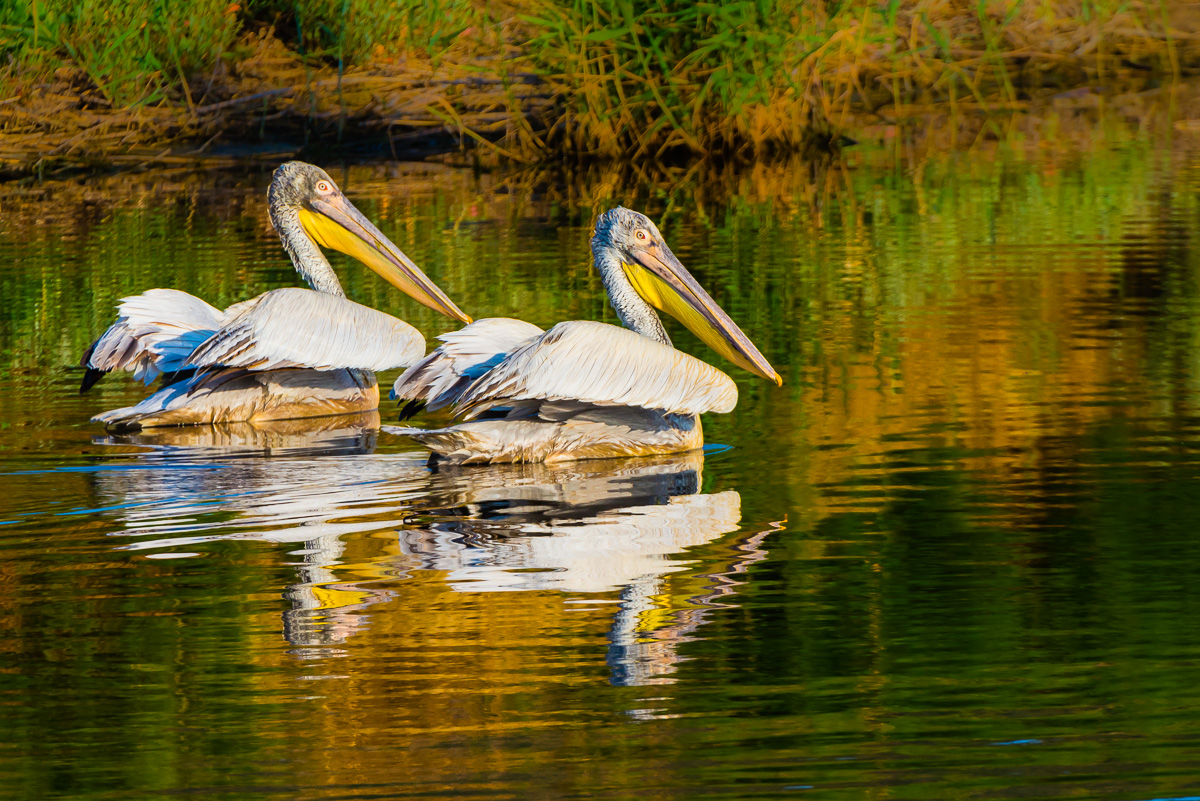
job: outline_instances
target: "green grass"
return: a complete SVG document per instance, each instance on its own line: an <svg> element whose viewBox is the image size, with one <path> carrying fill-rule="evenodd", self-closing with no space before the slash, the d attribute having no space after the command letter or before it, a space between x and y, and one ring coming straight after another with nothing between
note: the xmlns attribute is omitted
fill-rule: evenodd
<svg viewBox="0 0 1200 801"><path fill-rule="evenodd" d="M598 153L632 150L634 154L659 153L678 146L702 152L745 137L755 126L752 109L774 105L778 114L768 123L784 141L798 137L806 121L799 118L784 119L802 92L793 68L815 42L796 34L794 21L804 4L795 0L677 4L639 0L573 0L567 3L540 3L542 15L525 18L537 31L529 48L535 62L564 86L567 111L554 133L572 149Z"/></svg>
<svg viewBox="0 0 1200 801"><path fill-rule="evenodd" d="M779 149L795 150L828 133L847 112L924 101L943 102L961 97L981 106L1017 102L1031 87L1076 85L1122 69L1171 74L1180 71L1179 43L1172 40L1171 5L1155 0L1011 0L956 3L949 0L750 0L686 4L654 0L539 0L527 20L535 31L529 45L530 57L560 89L565 103L550 140L561 149L609 157L643 156L681 149L699 153L744 153L757 156ZM1196 66L1200 53L1193 47L1181 60Z"/></svg>
<svg viewBox="0 0 1200 801"><path fill-rule="evenodd" d="M467 0L458 0L382 2L378 0L247 0L245 17L251 21L273 23L282 39L300 52L358 62L380 53L392 52L399 48L410 48L434 54L447 47L463 30L484 17L484 10Z"/></svg>
<svg viewBox="0 0 1200 801"><path fill-rule="evenodd" d="M0 7L0 54L8 64L0 79L8 88L54 75L84 76L70 89L118 109L153 103L192 107L200 90L250 52L238 44L248 36L270 31L308 66L346 68L382 60L402 64L408 56L439 57L465 40L499 55L508 40L522 43L524 58L505 61L515 72L537 71L560 99L541 136L518 124L519 141L504 146L530 154L571 153L602 157L648 157L676 152L759 156L827 142L850 114L928 101L989 107L1018 102L1032 89L1047 86L1066 88L1126 73L1169 75L1200 66L1200 49L1193 39L1176 40L1174 31L1189 29L1182 0L756 0L684 3L661 0L519 0L502 8L476 0L380 2L376 0L38 0L9 3ZM458 47L458 57L472 69L471 59Z"/></svg>
<svg viewBox="0 0 1200 801"><path fill-rule="evenodd" d="M27 3L9 3L0 8L0 53L27 74L71 64L81 70L107 101L115 106L159 101L169 93L189 102L188 79L211 68L227 55L242 24L235 11L227 0L152 0L148 2L115 2L108 0L33 0Z"/></svg>
<svg viewBox="0 0 1200 801"><path fill-rule="evenodd" d="M24 76L47 73L64 66L78 68L109 103L118 106L159 102L163 99L191 103L191 83L237 58L236 41L242 33L269 26L300 56L322 62L350 64L405 48L436 54L473 22L486 19L468 0L445 0L436 3L363 0L205 0L37 0L0 4L0 54Z"/></svg>

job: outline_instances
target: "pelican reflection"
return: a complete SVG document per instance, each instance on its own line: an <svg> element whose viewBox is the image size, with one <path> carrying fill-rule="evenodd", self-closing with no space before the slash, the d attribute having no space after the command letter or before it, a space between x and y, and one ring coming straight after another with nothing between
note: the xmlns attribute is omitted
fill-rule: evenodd
<svg viewBox="0 0 1200 801"><path fill-rule="evenodd" d="M615 684L647 684L667 681L680 657L676 648L690 637L718 596L726 594L739 582L727 578L764 554L758 547L764 531L739 540L715 559L687 552L739 529L741 519L740 496L735 490L701 494L703 451L633 460L602 460L553 465L538 464L498 465L486 469L442 467L438 482L448 489L439 506L423 512L439 520L423 528L400 532L400 551L416 558L420 568L444 572L447 585L458 592L557 591L574 594L620 593L619 606L609 630L609 661Z"/></svg>
<svg viewBox="0 0 1200 801"><path fill-rule="evenodd" d="M119 549L151 555L198 551L198 545L236 539L291 545L284 558L296 575L283 590L282 635L301 657L329 656L372 622L387 619L383 629L404 638L402 621L420 620L434 585L468 595L500 592L560 593L571 609L610 610L607 659L614 684L667 683L680 660L679 645L693 638L721 597L734 592L747 565L762 557L763 530L728 536L742 528L740 498L736 491L702 492L703 451L647 458L428 470L423 454L382 455L370 453L374 429L331 420L314 430L310 419L263 432L240 428L168 429L111 439L112 443L150 449L94 472L97 505L119 521ZM300 454L289 458L263 458L283 453ZM544 598L528 606L544 609Z"/></svg>
<svg viewBox="0 0 1200 801"><path fill-rule="evenodd" d="M301 647L338 644L365 625L364 609L392 597L392 592L375 585L391 576L390 558L397 555L395 531L403 523L413 502L424 496L429 476L421 456L373 455L379 423L376 411L362 414L255 423L148 429L134 433L95 438L97 443L134 449L131 462L108 465L94 474L98 508L111 507L122 527L111 534L123 540L118 549L152 554L194 550L199 544L233 540L252 540L291 545L287 556L298 577L282 593L292 607L283 613L283 634L290 644Z"/></svg>
<svg viewBox="0 0 1200 801"><path fill-rule="evenodd" d="M372 453L375 448L381 419L377 411L354 414L271 421L222 423L199 426L148 428L133 432L92 437L93 443L108 446L134 446L162 456L181 456L199 458L245 455L276 456L328 456Z"/></svg>

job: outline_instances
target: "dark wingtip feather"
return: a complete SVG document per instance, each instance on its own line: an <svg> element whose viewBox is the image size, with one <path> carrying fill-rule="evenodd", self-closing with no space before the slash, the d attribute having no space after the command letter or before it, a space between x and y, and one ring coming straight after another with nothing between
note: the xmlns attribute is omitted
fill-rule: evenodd
<svg viewBox="0 0 1200 801"><path fill-rule="evenodd" d="M418 399L413 399L404 403L399 412L399 421L403 421L411 418L421 411L425 406L425 401Z"/></svg>
<svg viewBox="0 0 1200 801"><path fill-rule="evenodd" d="M100 340L98 339L87 348L80 361L79 366L85 368L90 368L90 361L96 347Z"/></svg>
<svg viewBox="0 0 1200 801"><path fill-rule="evenodd" d="M107 371L95 369L96 368L87 367L81 382L79 393L80 395L84 394L102 378L107 374Z"/></svg>
<svg viewBox="0 0 1200 801"><path fill-rule="evenodd" d="M80 366L86 369L80 385L79 394L84 394L102 378L106 371L94 369L90 365L91 358L99 341L98 339L87 348L80 361Z"/></svg>

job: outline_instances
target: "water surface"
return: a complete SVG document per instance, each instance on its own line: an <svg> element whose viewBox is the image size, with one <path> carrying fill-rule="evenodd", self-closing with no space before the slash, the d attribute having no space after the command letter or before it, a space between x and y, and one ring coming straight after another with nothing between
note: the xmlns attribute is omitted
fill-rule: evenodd
<svg viewBox="0 0 1200 801"><path fill-rule="evenodd" d="M378 430L395 412L257 429L241 426L108 437L87 422L92 413L136 401L145 390L119 376L78 397L78 355L110 320L116 299L152 286L183 288L221 307L297 280L265 221L266 170L164 171L0 187L0 698L7 735L0 741L0 796L15 798L781 798L1178 798L1200 795L1200 366L1200 245L1200 140L1135 138L1090 149L1013 152L999 146L911 161L864 149L826 167L760 167L714 176L680 170L654 174L482 174L436 165L385 164L331 169L353 200L472 316L515 315L545 326L563 319L614 319L587 256L588 225L596 212L619 202L650 212L681 259L781 371L782 390L734 369L673 323L677 345L731 372L742 392L734 414L706 418L707 452L667 458L431 471L420 448ZM337 258L349 295L436 334L449 324L358 266Z"/></svg>

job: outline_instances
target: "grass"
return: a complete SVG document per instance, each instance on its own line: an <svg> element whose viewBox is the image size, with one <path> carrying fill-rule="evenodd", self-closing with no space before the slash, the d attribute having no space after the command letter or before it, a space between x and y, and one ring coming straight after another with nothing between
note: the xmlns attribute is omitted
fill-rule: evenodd
<svg viewBox="0 0 1200 801"><path fill-rule="evenodd" d="M248 0L245 19L249 22L271 22L286 43L303 53L335 58L347 63L364 62L374 56L384 56L406 48L421 50L433 55L447 49L461 33L473 24L487 24L486 7L477 7L467 0L440 0L436 2L379 2L375 0Z"/></svg>
<svg viewBox="0 0 1200 801"><path fill-rule="evenodd" d="M660 155L676 147L707 153L747 138L795 144L805 128L803 90L793 66L802 62L809 42L793 33L793 20L804 4L796 2L700 2L669 7L665 3L628 0L574 0L568 4L543 4L544 16L525 18L538 32L529 44L533 60L560 85L565 101L563 117L551 128L551 139L571 150L599 154ZM755 110L772 107L770 115L757 114Z"/></svg>
<svg viewBox="0 0 1200 801"><path fill-rule="evenodd" d="M186 101L194 93L192 84L247 55L245 48L237 46L239 38L250 31L270 29L297 55L315 62L360 63L410 47L438 53L473 22L486 22L486 15L465 0L445 0L435 3L384 3L364 0L193 0L183 3L167 0L33 0L27 3L9 3L0 8L0 51L10 63L10 71L31 74L64 67L80 69L88 81L113 105L154 103L164 99Z"/></svg>
<svg viewBox="0 0 1200 801"><path fill-rule="evenodd" d="M655 0L564 0L538 4L541 15L527 18L537 32L530 41L530 56L555 85L563 99L562 115L551 123L550 142L560 149L606 157L661 155L673 150L760 156L778 150L796 150L824 139L850 111L875 111L917 102L967 102L983 106L1019 102L1031 91L1047 86L1069 87L1120 73L1180 74L1181 65L1196 67L1200 7L1154 0L1036 0L964 3L951 0L890 0L886 2L770 0L678 4Z"/></svg>
<svg viewBox="0 0 1200 801"><path fill-rule="evenodd" d="M827 148L862 114L899 118L915 105L937 103L988 110L1018 104L1044 88L1064 89L1117 78L1176 76L1200 66L1200 4L1173 0L754 0L678 3L661 0L512 0L513 6L467 0L384 3L366 0L32 0L0 6L0 82L10 106L0 105L0 137L17 149L35 147L58 156L84 152L96 140L104 151L180 140L271 136L269 121L282 119L309 136L343 135L346 125L417 131L449 129L506 157L530 160L567 154L588 158L646 158L682 154L750 157ZM527 88L534 74L542 88Z"/></svg>
<svg viewBox="0 0 1200 801"><path fill-rule="evenodd" d="M102 0L33 0L27 3L9 3L0 8L0 52L8 57L10 74L29 75L65 68L79 70L94 91L110 106L157 102L174 95L180 100L189 100L191 79L226 58L240 27L236 6L225 0L190 0L186 4L163 0L135 3L109 2Z"/></svg>

